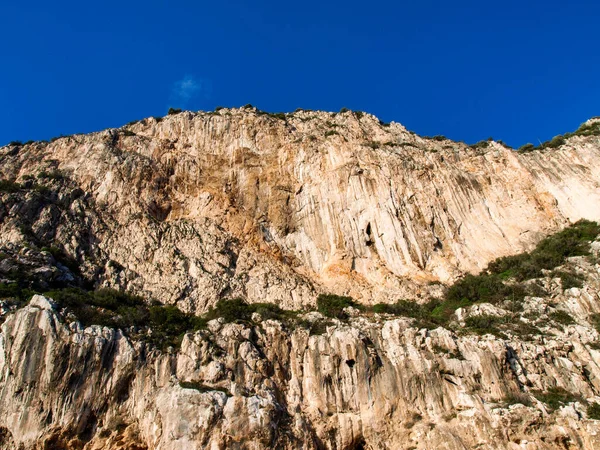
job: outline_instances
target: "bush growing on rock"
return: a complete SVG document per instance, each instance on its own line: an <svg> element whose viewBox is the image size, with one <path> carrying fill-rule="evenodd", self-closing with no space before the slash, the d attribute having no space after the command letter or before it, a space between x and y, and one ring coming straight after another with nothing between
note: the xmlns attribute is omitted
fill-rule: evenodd
<svg viewBox="0 0 600 450"><path fill-rule="evenodd" d="M334 318L343 319L347 318L346 314L342 311L347 307L354 307L359 308L360 306L351 297L334 295L332 294L320 294L317 299L317 308L320 313L327 317Z"/></svg>
<svg viewBox="0 0 600 450"><path fill-rule="evenodd" d="M587 412L588 419L599 420L600 420L600 404L598 403L593 403L588 406L586 413Z"/></svg>
<svg viewBox="0 0 600 450"><path fill-rule="evenodd" d="M540 401L546 404L551 410L555 410L562 406L572 402L582 401L581 397L572 393L568 391L563 388L557 387L553 387L544 392L539 391L533 392L536 398Z"/></svg>

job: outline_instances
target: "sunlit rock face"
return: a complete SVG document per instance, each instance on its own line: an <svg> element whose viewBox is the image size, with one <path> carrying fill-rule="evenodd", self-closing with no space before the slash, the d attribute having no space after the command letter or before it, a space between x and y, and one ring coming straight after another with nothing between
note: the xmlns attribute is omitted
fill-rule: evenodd
<svg viewBox="0 0 600 450"><path fill-rule="evenodd" d="M114 287L196 313L206 312L220 298L242 297L251 302L271 302L288 309L312 309L319 293L345 294L365 304L411 299L420 302L441 295L444 286L467 272L478 273L494 258L531 249L543 237L579 219L600 220L600 137L574 135L558 148L520 154L493 141L475 148L440 138L420 138L396 123L385 125L369 114L301 111L286 115L271 115L248 108L205 113L185 112L87 135L77 135L53 141L0 148L0 179L19 183L20 189L0 188L0 273L19 272L47 287L82 277L99 287ZM541 318L548 323L534 336L456 333L444 328L427 330L408 318L358 314L345 321L325 321L318 332L256 317L253 325L210 321L206 330L186 334L180 348L160 350L128 337L127 331L97 326L85 327L47 296L34 296L16 312L0 301L0 448L13 449L382 449L533 449L600 448L599 422L588 418L586 403L600 402L600 338L589 317L600 312L599 243L593 244L595 258L573 257L568 264L585 279L582 288L563 289L550 272L541 280L547 296L525 298L523 320ZM462 324L470 317L507 315L498 305L480 304L457 310L454 320ZM553 411L533 395L557 387L578 395ZM574 323L560 325L547 318L557 307L571 315ZM301 317L313 322L320 314L312 312ZM65 252L59 262L55 248Z"/></svg>
<svg viewBox="0 0 600 450"><path fill-rule="evenodd" d="M577 322L564 328L550 323L543 333L532 338L457 335L443 328L428 330L415 328L408 319L355 317L345 324L333 319L322 334L312 334L304 328L289 329L276 321L267 320L254 327L211 321L207 330L185 335L180 351L164 352L149 349L144 343L130 341L120 331L94 326L85 328L64 318L50 299L35 295L29 305L6 317L0 337L0 419L2 448L169 449L281 448L286 449L410 449L530 448L534 449L599 448L599 421L587 419L584 401L600 401L600 352L595 345L600 336L585 320L590 312L599 312L600 265L580 264L589 279L583 289L562 290L555 280L547 279L553 300L528 299L525 306L543 315L549 303L558 304L573 315ZM527 394L557 386L577 394L580 399L553 411ZM462 312L463 316L479 314L483 305Z"/></svg>
<svg viewBox="0 0 600 450"><path fill-rule="evenodd" d="M444 139L422 139L398 124L383 125L370 114L302 111L280 117L248 109L223 109L215 113L179 113L160 120L150 118L116 129L2 150L2 177L18 179L57 171L70 181L60 192L62 205L35 211L9 211L10 216L25 213L34 216L33 232L58 242L107 285L115 285L202 313L221 296L243 296L252 302L270 301L291 309L311 305L319 291L347 294L368 303L427 296L432 282L448 283L464 272L478 272L493 258L526 250L545 235L579 219L600 220L600 146L598 137L571 137L561 148L520 154L493 141L478 149ZM12 220L4 220L0 244L23 240Z"/></svg>

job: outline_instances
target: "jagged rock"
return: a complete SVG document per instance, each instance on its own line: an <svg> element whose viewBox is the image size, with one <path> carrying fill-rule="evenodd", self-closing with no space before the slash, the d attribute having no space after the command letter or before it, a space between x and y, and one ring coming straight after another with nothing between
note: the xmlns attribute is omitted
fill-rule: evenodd
<svg viewBox="0 0 600 450"><path fill-rule="evenodd" d="M22 182L21 188L0 193L0 277L3 284L36 282L44 290L56 285L82 286L91 279L96 286L123 289L200 314L221 298L241 296L252 302L273 302L287 309L307 310L314 306L318 292L348 295L366 304L411 299L422 302L442 294L444 284L467 272L478 272L493 258L529 249L544 236L580 218L600 219L599 137L573 136L559 149L519 154L494 142L477 149L458 143L420 138L395 123L385 127L371 114L298 112L279 119L247 108L207 113L179 113L161 120L147 119L123 128L0 150L0 177ZM596 259L573 257L568 266L586 279L582 288L566 289L549 271L537 282L549 294L525 298L521 317L500 334L418 328L416 320L348 309L348 321L330 319L315 311L299 314L296 326L253 315L253 323L227 323L223 318L209 321L205 329L185 335L180 347L161 351L145 342L152 330L138 334L96 325L84 326L68 311L44 296L34 296L22 307L15 298L2 303L0 346L0 448L26 450L41 448L108 449L392 449L518 449L600 448L599 422L587 418L584 402L600 402L600 338L590 315L600 313L600 243L592 243ZM472 316L508 316L502 305L480 305L457 311L458 323ZM538 398L555 387L573 395L554 411ZM560 323L551 317L559 310L573 318Z"/></svg>
<svg viewBox="0 0 600 450"><path fill-rule="evenodd" d="M53 142L23 145L16 153L9 146L0 150L2 177L25 180L29 175L51 187L53 194L11 194L4 202L0 246L36 239L64 248L68 255L78 261L82 271L102 284L134 291L189 311L204 312L224 295L241 296L252 302L269 301L293 310L313 305L318 292L347 294L366 303L389 302L404 298L426 298L440 288L428 285L429 281L449 282L465 271L477 272L494 258L528 249L542 237L579 218L600 219L600 174L595 168L600 152L597 136L573 136L559 149L518 153L492 141L486 148L472 148L460 143L419 138L397 123L384 127L374 116L301 111L279 118L245 108L220 110L216 113L180 113L160 120L146 119L120 129L62 138Z"/></svg>

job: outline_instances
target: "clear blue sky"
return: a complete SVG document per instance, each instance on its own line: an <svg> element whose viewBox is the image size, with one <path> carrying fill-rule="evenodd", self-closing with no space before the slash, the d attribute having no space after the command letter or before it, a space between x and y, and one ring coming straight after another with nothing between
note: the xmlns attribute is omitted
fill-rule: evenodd
<svg viewBox="0 0 600 450"><path fill-rule="evenodd" d="M153 115L164 115L169 106L195 110L211 110L218 106L239 106L249 103L268 111L292 111L298 107L336 111L343 107L370 112L387 121L394 120L423 135L441 134L470 143L492 136L517 146L575 129L585 119L600 114L600 32L600 1L521 0L517 1L337 1L153 1L6 1L0 2L0 145L12 140L48 139L56 135L95 131Z"/></svg>

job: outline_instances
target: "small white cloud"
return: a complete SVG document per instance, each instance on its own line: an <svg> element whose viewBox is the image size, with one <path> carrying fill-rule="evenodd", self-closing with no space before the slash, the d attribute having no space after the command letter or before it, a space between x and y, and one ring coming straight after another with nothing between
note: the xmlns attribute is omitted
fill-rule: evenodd
<svg viewBox="0 0 600 450"><path fill-rule="evenodd" d="M171 91L170 100L173 104L173 106L184 107L189 103L189 101L201 94L208 95L208 84L205 80L199 79L191 75L185 75L182 79L175 82L172 87Z"/></svg>

